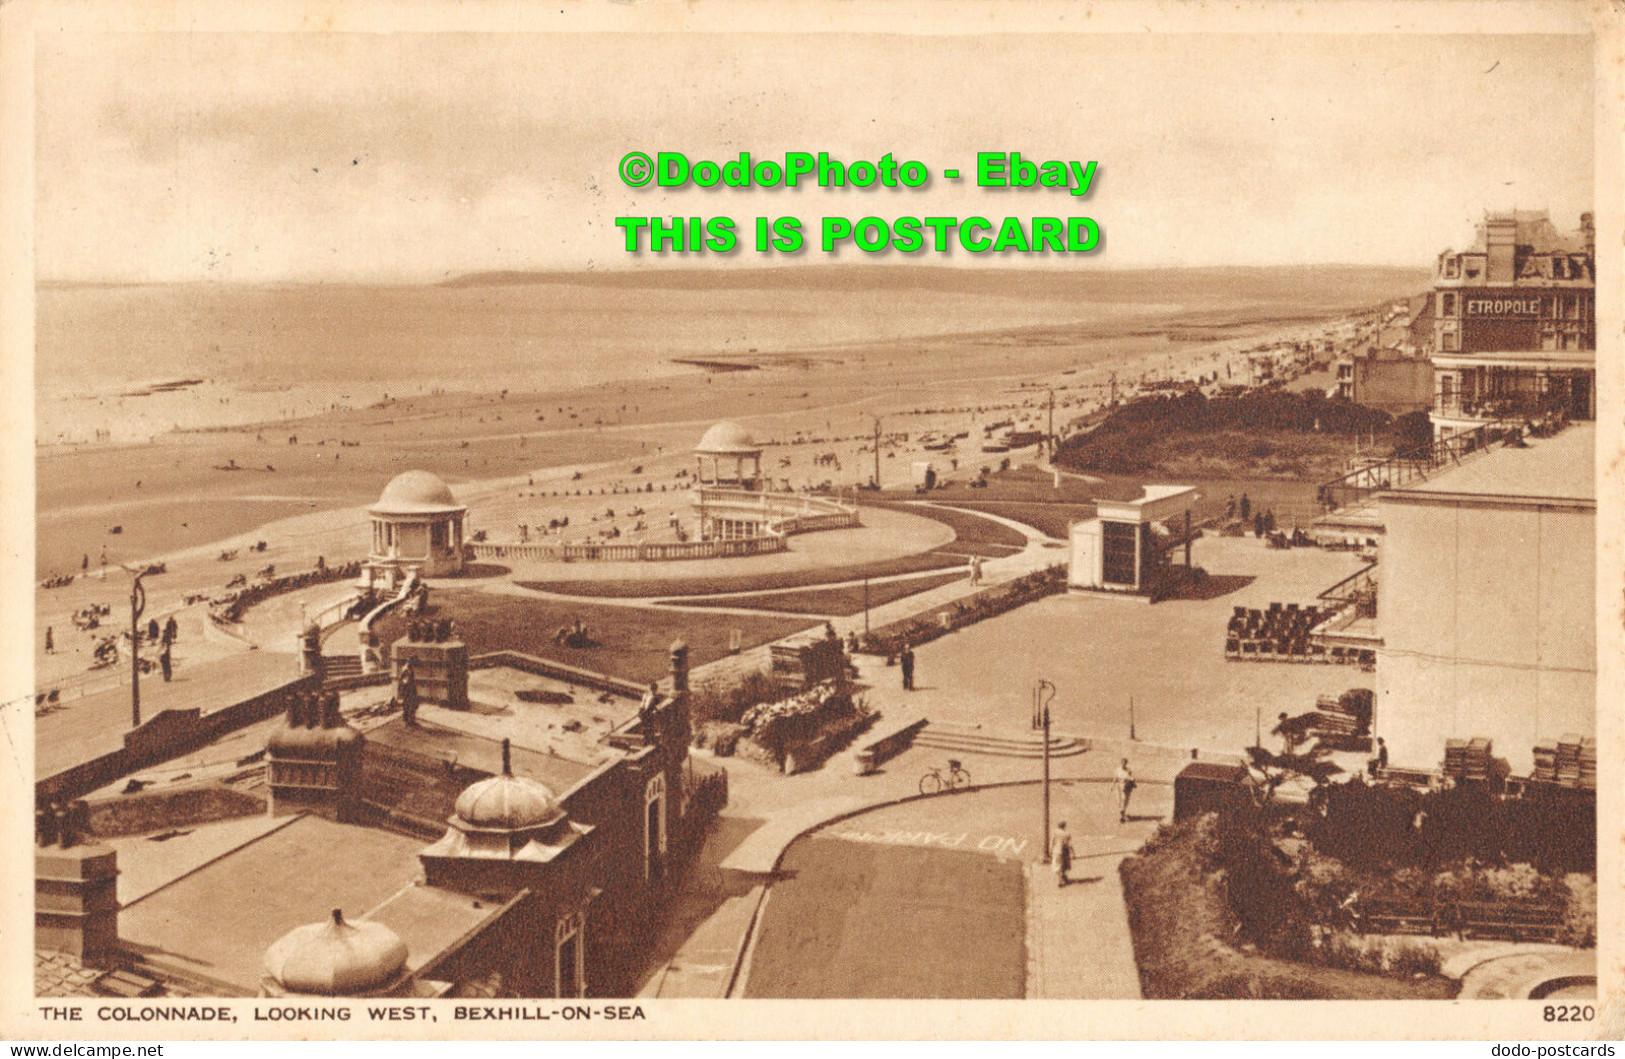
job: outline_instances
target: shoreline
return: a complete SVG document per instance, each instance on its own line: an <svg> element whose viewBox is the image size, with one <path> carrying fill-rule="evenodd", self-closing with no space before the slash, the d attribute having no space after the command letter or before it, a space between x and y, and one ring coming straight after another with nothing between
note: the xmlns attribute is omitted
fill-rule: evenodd
<svg viewBox="0 0 1625 1059"><path fill-rule="evenodd" d="M53 535L35 562L41 577L76 567L82 551L95 563L104 544L115 561L153 561L175 550L223 544L283 518L364 506L395 473L418 466L444 476L460 493L488 493L564 467L657 464L669 475L687 465L687 446L718 418L738 418L769 445L765 465L795 452L797 436L842 438L833 448L851 449L869 434L873 413L881 415L887 433L923 434L944 419L964 425L979 413L927 411L922 406L984 409L980 416L1032 412L1050 384L1068 399L1057 411L1056 428L1100 406L1114 372L1128 391L1136 374L1161 378L1218 373L1245 356L1240 347L1290 338L1266 330L1241 338L1134 349L1134 342L1108 341L1091 351L1060 349L1038 358L1024 351L1019 364L984 355L953 376L897 365L898 386L875 388L873 368L855 364L820 370L785 369L623 382L535 394L449 393L391 401L388 406L325 413L292 423L238 427L165 435L150 442L77 446L41 453L37 526ZM855 484L856 451L842 456L835 484ZM1287 334L1326 329L1347 316L1289 328ZM856 349L854 354L872 362L877 351ZM897 467L886 467L887 484L895 484ZM535 408L549 409L536 423Z"/></svg>

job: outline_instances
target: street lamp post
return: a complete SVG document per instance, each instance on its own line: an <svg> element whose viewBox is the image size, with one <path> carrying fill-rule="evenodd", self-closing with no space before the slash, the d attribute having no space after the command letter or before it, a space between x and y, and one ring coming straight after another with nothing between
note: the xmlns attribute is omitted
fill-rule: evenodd
<svg viewBox="0 0 1625 1059"><path fill-rule="evenodd" d="M1042 837L1044 854L1043 863L1050 864L1051 804L1050 777L1050 734L1051 718L1049 704L1056 693L1055 685L1045 679L1039 679L1034 686L1034 727L1042 730L1043 748L1042 760L1043 764L1043 826Z"/></svg>
<svg viewBox="0 0 1625 1059"><path fill-rule="evenodd" d="M139 644L140 637L139 620L145 608L146 600L142 579L147 571L135 573L130 596L131 616L131 670L132 727L139 727L141 723L139 679L140 667Z"/></svg>
<svg viewBox="0 0 1625 1059"><path fill-rule="evenodd" d="M874 488L878 491L880 487L880 429L881 421L879 416L869 413L874 422L874 432L873 436L874 450Z"/></svg>

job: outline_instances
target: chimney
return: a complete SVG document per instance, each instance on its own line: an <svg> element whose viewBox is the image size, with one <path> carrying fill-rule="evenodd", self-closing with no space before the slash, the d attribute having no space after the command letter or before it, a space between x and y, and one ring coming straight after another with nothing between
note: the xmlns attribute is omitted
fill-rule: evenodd
<svg viewBox="0 0 1625 1059"><path fill-rule="evenodd" d="M688 645L680 638L671 645L670 652L670 664L674 697L688 692Z"/></svg>
<svg viewBox="0 0 1625 1059"><path fill-rule="evenodd" d="M118 949L117 853L113 849L93 843L84 845L50 845L36 850L35 914L35 946L40 949L69 953L91 965L108 966Z"/></svg>
<svg viewBox="0 0 1625 1059"><path fill-rule="evenodd" d="M340 701L338 691L323 691L320 696L321 708L321 728L326 729L335 729L345 724L340 712Z"/></svg>
<svg viewBox="0 0 1625 1059"><path fill-rule="evenodd" d="M1594 215L1589 212L1580 214L1580 226L1583 237L1585 253L1587 258L1587 269L1594 272L1595 244Z"/></svg>
<svg viewBox="0 0 1625 1059"><path fill-rule="evenodd" d="M1485 280L1489 283L1512 283L1516 277L1516 214L1486 214L1485 225L1487 258Z"/></svg>

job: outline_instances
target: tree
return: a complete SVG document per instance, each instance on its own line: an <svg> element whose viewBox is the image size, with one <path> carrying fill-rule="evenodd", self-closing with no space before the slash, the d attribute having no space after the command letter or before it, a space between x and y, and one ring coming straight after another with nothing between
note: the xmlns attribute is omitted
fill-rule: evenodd
<svg viewBox="0 0 1625 1059"><path fill-rule="evenodd" d="M1328 759L1332 749L1317 741L1304 747L1317 717L1313 711L1296 717L1285 718L1271 732L1282 736L1285 745L1279 754L1260 746L1248 747L1249 767L1263 792L1262 801L1265 805L1273 799L1279 787L1295 776L1310 778L1318 788L1323 786L1344 769Z"/></svg>

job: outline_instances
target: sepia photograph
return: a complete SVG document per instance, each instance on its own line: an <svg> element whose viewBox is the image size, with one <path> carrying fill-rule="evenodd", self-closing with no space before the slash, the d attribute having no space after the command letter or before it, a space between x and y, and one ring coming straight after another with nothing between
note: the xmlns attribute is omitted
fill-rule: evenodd
<svg viewBox="0 0 1625 1059"><path fill-rule="evenodd" d="M1590 5L1408 5L1392 19L1333 1L1301 13L1078 3L983 6L585 4L454 13L390 4L366 11L14 7L8 144L19 145L11 314L7 560L14 567L4 728L14 749L5 794L7 1036L41 1038L988 1035L1618 1037L1619 988L1619 256L1617 73ZM1122 1009L1018 1007L935 1031L910 1010L750 1001L1128 1001ZM1281 1025L1289 1001L1346 1001L1347 1021ZM1055 1013L1122 1010L1117 1029Z"/></svg>

